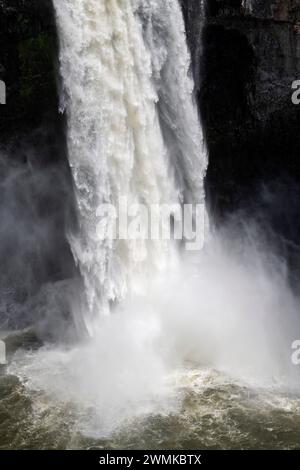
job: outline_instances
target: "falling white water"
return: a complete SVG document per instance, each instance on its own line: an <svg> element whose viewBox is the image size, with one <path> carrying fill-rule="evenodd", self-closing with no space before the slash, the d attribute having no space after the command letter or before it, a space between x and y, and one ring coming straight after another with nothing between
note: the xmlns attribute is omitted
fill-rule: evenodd
<svg viewBox="0 0 300 470"><path fill-rule="evenodd" d="M206 161L203 143L202 129L199 123L199 117L193 99L194 81L189 73L190 65L190 55L187 47L185 29L181 8L177 1L140 0L140 13L143 20L144 34L147 45L151 52L153 76L159 98L159 112L163 134L172 159L172 163L176 169L177 184L185 201L198 202L203 198L203 179L206 168Z"/></svg>
<svg viewBox="0 0 300 470"><path fill-rule="evenodd" d="M242 5L246 14L252 14L256 6L256 0L243 0L242 3ZM259 9L259 4L258 7Z"/></svg>
<svg viewBox="0 0 300 470"><path fill-rule="evenodd" d="M86 301L85 322L90 331L101 314L108 313L112 302L120 300L140 289L154 273L164 272L167 267L176 263L177 251L171 242L144 240L102 240L97 233L97 210L102 203L111 203L117 206L120 198L126 196L128 204L170 204L185 200L199 202L203 200L203 179L206 167L206 160L196 106L193 102L193 84L189 74L190 59L187 48L181 8L176 0L54 0L60 43L60 68L63 85L62 109L66 109L68 118L68 153L75 184L78 209L79 231L70 236L70 243L84 280ZM106 228L108 234L112 220L108 220Z"/></svg>
<svg viewBox="0 0 300 470"><path fill-rule="evenodd" d="M47 344L36 350L18 350L8 367L9 374L18 376L31 403L29 421L21 412L21 424L25 422L27 431L18 425L22 445L33 446L41 442L61 447L76 448L80 447L139 448L185 448L190 445L213 447L257 445L262 438L257 429L266 429L267 442L282 443L281 435L288 435L286 448L290 446L290 436L295 428L295 441L298 446L299 394L299 370L291 361L291 345L299 336L299 299L291 292L284 263L276 258L265 244L260 228L240 219L228 229L213 235L203 252L180 258L180 269L167 270L168 264L177 259L177 248L170 243L156 242L100 241L96 231L96 209L101 202L115 202L124 195L134 202L202 201L206 160L203 153L201 129L192 99L193 83L188 75L189 61L181 12L177 1L157 0L54 0L61 43L61 70L64 89L62 103L68 114L68 149L77 193L79 229L70 239L84 282L89 309L83 309L85 321L94 333L93 337L71 346ZM42 309L42 317L56 323L56 312L62 312L50 285L29 308ZM121 299L111 316L102 317L112 301ZM96 318L101 318L101 328L93 329ZM18 393L24 389L17 384ZM14 422L13 438L16 442Z"/></svg>

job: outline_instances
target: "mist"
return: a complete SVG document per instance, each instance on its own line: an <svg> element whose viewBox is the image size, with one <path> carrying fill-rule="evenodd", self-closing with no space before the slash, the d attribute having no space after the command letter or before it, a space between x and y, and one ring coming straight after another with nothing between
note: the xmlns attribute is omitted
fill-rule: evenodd
<svg viewBox="0 0 300 470"><path fill-rule="evenodd" d="M103 437L114 431L126 420L158 413L164 414L173 412L180 407L182 396L181 390L190 370L215 371L225 380L250 388L294 392L299 390L299 369L291 362L292 344L300 330L299 301L290 286L286 263L266 241L263 230L253 222L238 228L232 221L231 226L211 234L203 251L199 253L182 253L180 262L176 270L166 273L164 279L154 280L140 295L136 295L119 304L109 318L99 316L99 322L94 337L73 347L46 345L34 354L19 352L10 367L10 371L22 377L31 390L39 390L59 402L75 403L81 410L77 424L82 432L92 436Z"/></svg>
<svg viewBox="0 0 300 470"><path fill-rule="evenodd" d="M66 135L58 143L64 158L38 158L47 154L52 146L21 142L11 162L9 148L1 155L0 252L1 329L21 332L31 329L39 340L38 346L18 347L9 358L8 373L17 377L17 386L31 402L30 419L40 413L44 425L54 408L74 433L95 438L109 437L127 424L152 417L180 416L185 399L198 387L207 387L206 408L216 382L224 399L223 408L232 400L232 387L256 397L267 392L268 397L299 396L299 370L292 362L292 345L300 332L299 301L293 270L293 234L299 235L293 217L279 220L293 205L294 192L289 193L284 185L280 194L276 182L252 197L252 185L247 210L235 205L235 213L219 222L210 214L212 223L202 251L184 251L185 246L163 240L102 239L97 232L96 213L103 203L115 204L124 195L133 205L142 202L146 206L203 202L208 159L191 70L191 61L180 3L176 1L128 0L101 3L94 0L53 0L59 46L60 113L64 114ZM218 413L218 401L210 407ZM166 440L163 422L161 435Z"/></svg>
<svg viewBox="0 0 300 470"><path fill-rule="evenodd" d="M41 156L37 152L37 146L21 140L18 144L2 149L0 163L0 191L1 195L0 208L0 261L1 265L0 282L1 297L0 326L2 330L16 330L37 325L40 321L45 322L47 316L51 316L51 303L54 296L61 298L61 305L63 301L60 284L75 273L74 265L65 233L71 220L72 206L72 189L66 165L61 162L47 163L47 150L40 148ZM62 312L57 312L56 317L57 324L63 317ZM55 324L52 317L50 323ZM49 310L44 306L48 304Z"/></svg>

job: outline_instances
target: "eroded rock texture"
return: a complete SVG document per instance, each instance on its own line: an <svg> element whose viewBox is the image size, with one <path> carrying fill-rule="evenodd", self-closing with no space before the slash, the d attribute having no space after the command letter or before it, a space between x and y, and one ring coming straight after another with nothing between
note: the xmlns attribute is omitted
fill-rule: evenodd
<svg viewBox="0 0 300 470"><path fill-rule="evenodd" d="M295 260L300 240L300 213L299 194L300 172L300 106L292 105L292 82L300 78L300 36L299 32L300 0L243 1L239 0L209 0L202 2L195 0L182 0L187 25L188 37L193 57L193 68L197 85L197 96L200 106L206 136L210 162L206 182L208 199L212 218L217 224L241 210L246 211L247 217L260 217L263 224L279 237L288 251L292 245L291 256ZM202 3L200 19L199 12Z"/></svg>

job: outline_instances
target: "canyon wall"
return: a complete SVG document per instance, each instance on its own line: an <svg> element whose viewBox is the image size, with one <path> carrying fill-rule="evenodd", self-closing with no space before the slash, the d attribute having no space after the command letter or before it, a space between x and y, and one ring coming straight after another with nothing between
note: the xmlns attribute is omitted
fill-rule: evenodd
<svg viewBox="0 0 300 470"><path fill-rule="evenodd" d="M292 82L300 78L300 0L181 0L185 18L188 40L192 55L192 69L196 85L196 96L201 114L209 155L209 166L206 181L207 199L212 220L218 225L234 214L246 210L248 216L260 217L280 235L286 245L293 247L292 258L300 242L300 211L298 207L300 180L300 106L292 105ZM0 146L4 144L10 160L20 160L20 164L44 167L48 165L62 165L70 185L65 151L64 120L58 111L58 84L56 80L57 52L57 41L51 0L0 0L0 78L7 84L7 106L0 106Z"/></svg>
<svg viewBox="0 0 300 470"><path fill-rule="evenodd" d="M73 275L75 271L73 260L66 237L67 227L73 216L74 207L72 185L65 149L64 118L59 112L58 87L56 79L56 64L58 59L57 40L51 0L0 0L0 79L6 83L6 105L0 105L0 319L0 328L23 327L31 323L37 311L43 316L43 310L40 305L25 307L27 301L47 283L59 282ZM49 296L55 297L56 293L51 291Z"/></svg>
<svg viewBox="0 0 300 470"><path fill-rule="evenodd" d="M207 197L212 221L217 224L222 224L236 214L241 214L242 223L252 218L260 219L261 224L279 239L285 253L292 263L299 265L300 221L299 191L300 175L300 107L292 103L292 83L300 78L300 32L299 28L300 0L279 0L275 1L207 0L203 2L196 0L182 0L197 86L196 95L199 103L209 154L209 167L206 182ZM202 7L199 16L200 3Z"/></svg>

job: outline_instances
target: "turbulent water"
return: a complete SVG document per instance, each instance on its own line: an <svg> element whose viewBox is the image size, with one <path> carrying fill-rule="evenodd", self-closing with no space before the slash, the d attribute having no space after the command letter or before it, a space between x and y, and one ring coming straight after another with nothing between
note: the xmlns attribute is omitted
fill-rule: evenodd
<svg viewBox="0 0 300 470"><path fill-rule="evenodd" d="M190 63L181 10L177 0L54 0L60 42L61 112L66 111L68 151L77 203L78 229L69 234L69 240L83 279L83 287L76 298L72 289L73 315L82 339L77 344L42 344L30 330L8 338L9 363L7 375L0 376L0 448L141 448L145 449L248 448L298 448L300 439L300 415L299 368L291 362L292 343L300 333L299 300L290 289L285 264L268 249L259 229L248 222L244 231L235 227L213 234L202 252L187 253L173 241L113 239L99 237L97 211L104 202L116 205L126 196L128 204L203 203L203 181L207 164L200 122L193 100L193 82L189 73ZM102 220L101 230L108 235L112 229L113 217ZM50 315L56 325L60 308L53 298Z"/></svg>
<svg viewBox="0 0 300 470"><path fill-rule="evenodd" d="M223 375L212 369L195 369L186 367L170 379L173 392L169 399L175 401L173 409L157 410L153 407L151 413L123 421L122 426L116 428L108 435L93 433L88 425L95 419L93 408L83 409L76 403L53 400L44 391L37 389L28 394L28 389L13 376L0 377L0 390L2 398L0 402L0 449L158 449L299 449L300 431L300 397L296 394L288 394L283 391L252 388Z"/></svg>
<svg viewBox="0 0 300 470"><path fill-rule="evenodd" d="M2 448L142 448L146 449L195 448L299 448L300 432L300 415L299 368L291 363L291 345L299 330L298 300L292 294L285 279L283 267L270 256L263 257L256 247L244 249L235 238L233 243L223 236L220 241L212 240L197 262L187 262L180 274L176 273L163 283L148 285L148 293L127 302L122 308L106 319L93 339L72 347L35 344L33 337L11 339L12 354L7 376L0 378L0 440Z"/></svg>

